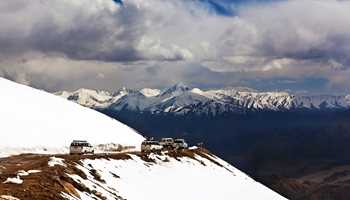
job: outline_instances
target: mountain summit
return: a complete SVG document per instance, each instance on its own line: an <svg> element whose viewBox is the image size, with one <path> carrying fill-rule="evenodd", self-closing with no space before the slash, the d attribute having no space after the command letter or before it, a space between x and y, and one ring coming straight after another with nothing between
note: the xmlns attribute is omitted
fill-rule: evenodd
<svg viewBox="0 0 350 200"><path fill-rule="evenodd" d="M185 84L180 82L181 83L178 83L171 87L167 88L162 91L160 95L162 96L169 95L178 95L182 94L182 93L190 90L190 88L186 85Z"/></svg>

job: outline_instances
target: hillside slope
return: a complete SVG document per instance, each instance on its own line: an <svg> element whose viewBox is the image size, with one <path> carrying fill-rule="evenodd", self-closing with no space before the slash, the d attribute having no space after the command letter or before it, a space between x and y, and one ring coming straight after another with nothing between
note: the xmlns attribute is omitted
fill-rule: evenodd
<svg viewBox="0 0 350 200"><path fill-rule="evenodd" d="M48 153L67 152L67 148L72 140L77 139L87 140L94 144L114 143L131 146L139 146L143 139L136 131L121 123L100 113L68 101L51 94L22 85L0 78L0 88L2 95L0 99L0 108L1 112L0 117L1 125L0 156L4 156L19 153Z"/></svg>
<svg viewBox="0 0 350 200"><path fill-rule="evenodd" d="M192 149L175 152L166 152L159 154L144 154L138 153L103 155L70 156L64 155L46 156L24 155L0 159L0 194L24 200L58 199L79 200L162 200L193 200L197 199L206 200L221 199L219 200L244 199L275 200L285 199L276 193L255 181L235 168L203 149L193 148Z"/></svg>

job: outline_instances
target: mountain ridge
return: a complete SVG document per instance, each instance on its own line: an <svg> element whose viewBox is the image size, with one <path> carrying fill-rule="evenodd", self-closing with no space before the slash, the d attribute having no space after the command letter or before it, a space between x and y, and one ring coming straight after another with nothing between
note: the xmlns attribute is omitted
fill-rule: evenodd
<svg viewBox="0 0 350 200"><path fill-rule="evenodd" d="M326 110L345 110L350 108L350 95L297 95L284 92L258 92L252 89L242 88L230 88L210 90L202 90L198 88L192 88L180 83L162 90L146 88L138 90L125 89L119 90L113 94L104 91L84 90L81 89L73 92L59 92L55 94L70 100L71 100L84 106L96 109L111 109L115 111L127 110L143 112L149 112L154 114L165 113L170 113L182 115L192 113L196 114L213 115L225 113L242 113L262 111L285 111L308 110L315 110L319 111Z"/></svg>

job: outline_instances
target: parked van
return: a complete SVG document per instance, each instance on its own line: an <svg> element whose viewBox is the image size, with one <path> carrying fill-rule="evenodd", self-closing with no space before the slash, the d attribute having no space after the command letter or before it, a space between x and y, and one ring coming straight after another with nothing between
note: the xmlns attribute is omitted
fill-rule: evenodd
<svg viewBox="0 0 350 200"><path fill-rule="evenodd" d="M176 139L175 138L174 143L173 145L175 149L183 149L188 148L188 144L186 143L184 139Z"/></svg>
<svg viewBox="0 0 350 200"><path fill-rule="evenodd" d="M92 145L86 141L82 140L75 140L71 143L70 148L70 154L92 154L94 153L94 149Z"/></svg>
<svg viewBox="0 0 350 200"><path fill-rule="evenodd" d="M161 151L163 147L158 141L146 140L142 142L141 147L141 152L150 152Z"/></svg>
<svg viewBox="0 0 350 200"><path fill-rule="evenodd" d="M174 139L172 138L162 138L160 142L160 145L162 145L164 149L165 148L173 148L174 146L173 147L174 143Z"/></svg>

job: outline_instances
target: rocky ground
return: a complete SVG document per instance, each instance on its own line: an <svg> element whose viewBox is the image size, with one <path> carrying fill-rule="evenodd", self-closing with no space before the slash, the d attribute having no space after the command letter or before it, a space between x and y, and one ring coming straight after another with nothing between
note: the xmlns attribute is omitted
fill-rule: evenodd
<svg viewBox="0 0 350 200"><path fill-rule="evenodd" d="M75 165L82 159L87 158L91 159L102 158L128 159L128 154L98 155L85 155L81 156L77 155L54 155L54 158L60 158L64 159L64 163L57 162L57 163L51 161L51 166L49 166L50 161L53 157L53 155L39 155L27 154L25 155L19 155L0 159L0 194L3 196L11 196L23 200L31 200L64 199L61 194L64 192L70 194L78 195L75 190L75 188L81 189L82 191L86 190L83 185L81 185L70 178L67 174L79 174L84 177L84 173L79 170ZM15 179L24 181L21 183L16 183ZM12 179L11 178L15 181L7 181ZM34 171L34 174L29 172Z"/></svg>

